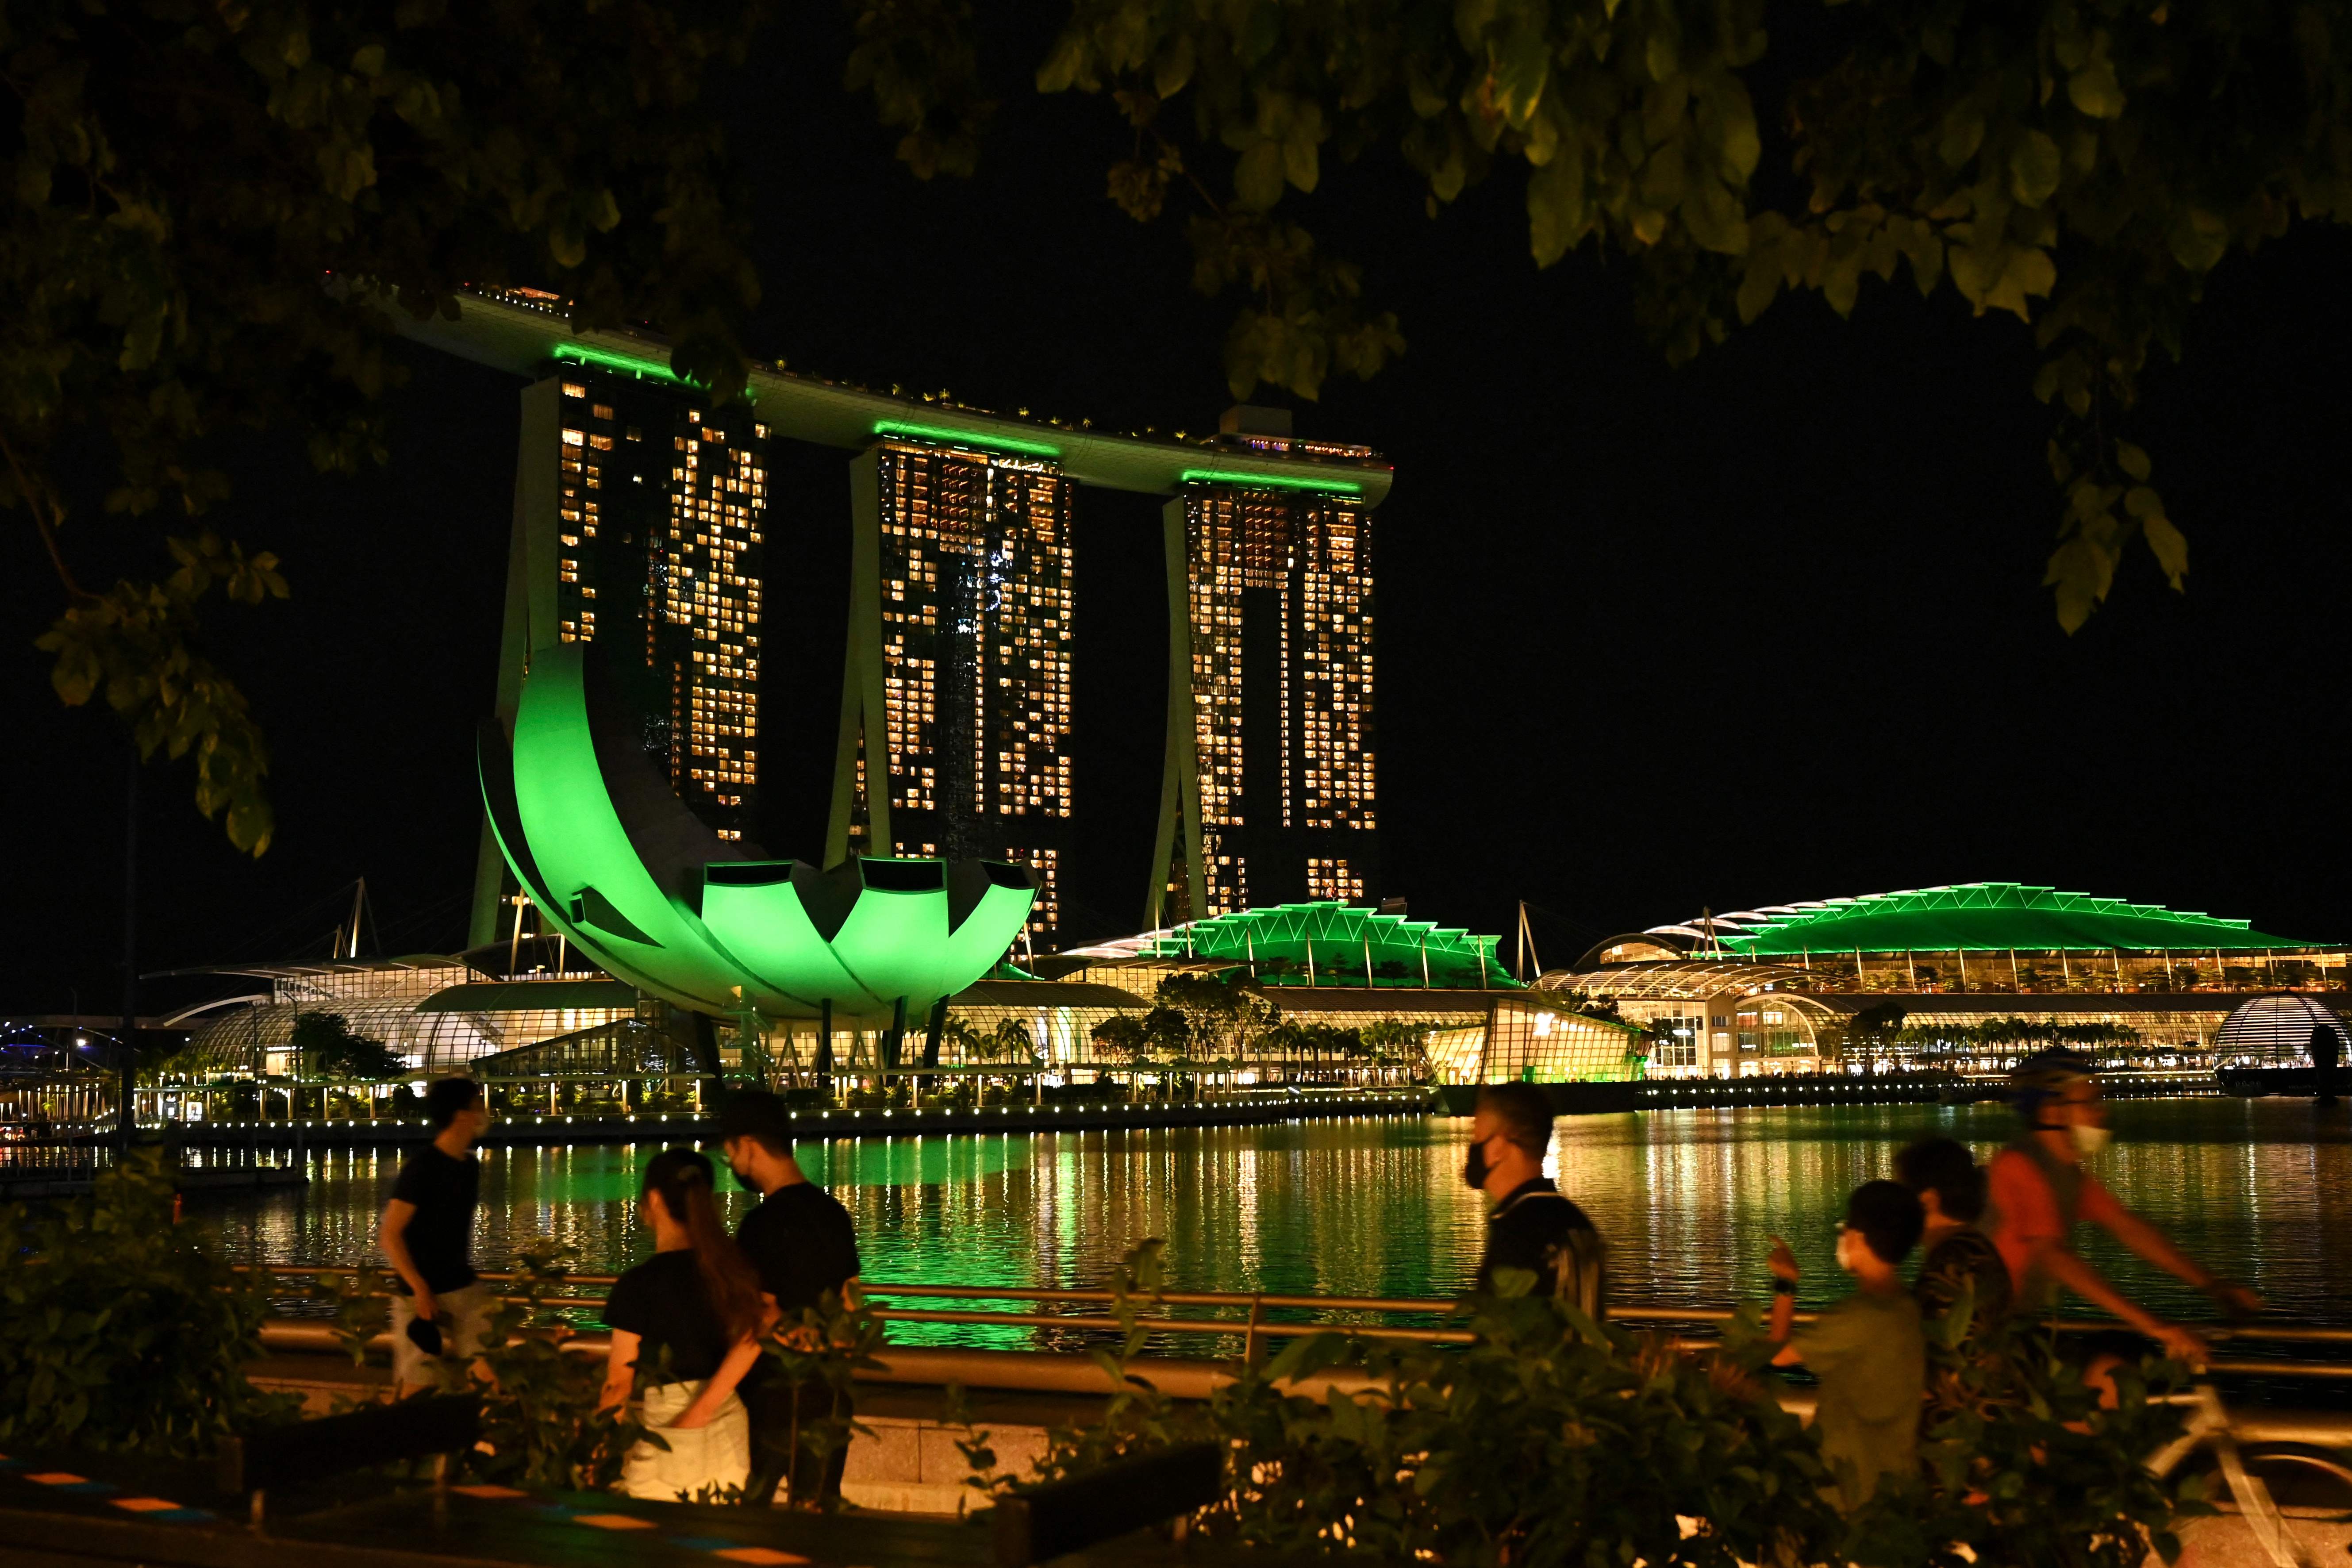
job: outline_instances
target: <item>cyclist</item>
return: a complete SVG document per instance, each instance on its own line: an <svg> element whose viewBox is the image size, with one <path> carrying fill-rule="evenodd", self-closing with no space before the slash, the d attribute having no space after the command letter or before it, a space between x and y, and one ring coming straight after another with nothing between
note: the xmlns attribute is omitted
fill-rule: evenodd
<svg viewBox="0 0 2352 1568"><path fill-rule="evenodd" d="M2032 1310L2050 1306L2061 1286L2114 1314L2181 1360L2200 1363L2208 1354L2203 1339L2185 1327L2166 1322L2128 1300L2074 1250L2074 1228L2082 1222L2102 1225L2130 1250L2210 1295L2228 1311L2240 1314L2259 1310L2262 1300L2251 1290L2216 1277L2183 1254L2150 1223L2124 1206L2098 1180L2083 1170L2081 1161L2105 1146L2110 1133L2090 1062L2072 1052L2052 1049L2021 1061L2011 1076L2012 1100L2026 1127L1988 1166L1989 1232L2007 1266L2021 1305Z"/></svg>

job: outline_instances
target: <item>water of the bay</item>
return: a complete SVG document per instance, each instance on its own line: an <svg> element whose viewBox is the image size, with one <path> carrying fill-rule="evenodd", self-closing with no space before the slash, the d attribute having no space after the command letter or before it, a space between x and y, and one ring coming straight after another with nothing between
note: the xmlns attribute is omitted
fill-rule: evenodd
<svg viewBox="0 0 2352 1568"><path fill-rule="evenodd" d="M1483 1199L1461 1183L1464 1121L1369 1118L1259 1128L852 1140L803 1144L802 1164L850 1208L869 1280L1014 1286L1097 1285L1137 1240L1164 1237L1171 1288L1413 1297L1451 1296L1467 1284L1480 1248ZM1987 1158L2014 1130L2011 1112L1988 1106L1683 1110L1561 1119L1555 1145L1556 1174L1609 1238L1616 1299L1661 1305L1721 1306L1764 1294L1769 1235L1785 1236L1805 1266L1808 1305L1843 1293L1832 1259L1836 1223L1848 1190L1888 1170L1901 1142L1932 1130L1964 1139ZM2115 1104L2116 1141L2093 1165L2101 1179L2210 1268L2253 1284L2283 1321L2352 1324L2352 1140L2345 1110L2293 1100L2196 1099ZM654 1146L485 1150L477 1259L487 1268L546 1240L571 1247L574 1269L614 1273L651 1252L634 1175ZM206 1201L189 1215L247 1260L352 1264L371 1259L373 1228L400 1162L394 1152L319 1155L308 1188ZM2098 1234L2086 1250L2133 1294L2158 1310L2193 1320L2210 1315L2201 1300ZM1007 1331L900 1327L893 1338L1019 1343ZM732 1215L750 1201L731 1189L723 1199Z"/></svg>

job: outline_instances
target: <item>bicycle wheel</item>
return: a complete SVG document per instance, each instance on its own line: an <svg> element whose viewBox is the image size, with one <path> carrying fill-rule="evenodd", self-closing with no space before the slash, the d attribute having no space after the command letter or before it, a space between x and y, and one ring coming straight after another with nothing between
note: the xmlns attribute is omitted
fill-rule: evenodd
<svg viewBox="0 0 2352 1568"><path fill-rule="evenodd" d="M2283 1510L2318 1510L2332 1514L2352 1514L2352 1454L2315 1445L2294 1443L2269 1443L2244 1447L2241 1458L2248 1471L2264 1483L2277 1506Z"/></svg>

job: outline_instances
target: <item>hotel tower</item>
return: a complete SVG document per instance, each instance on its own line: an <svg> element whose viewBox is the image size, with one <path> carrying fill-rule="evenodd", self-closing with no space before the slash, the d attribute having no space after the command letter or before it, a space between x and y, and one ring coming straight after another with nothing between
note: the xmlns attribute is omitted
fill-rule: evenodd
<svg viewBox="0 0 2352 1568"><path fill-rule="evenodd" d="M1373 583L1367 504L1348 482L1272 484L1198 469L1163 508L1171 634L1169 724L1160 816L1146 921L1153 927L1303 899L1360 901L1379 889L1373 664ZM1303 442L1289 437L1287 414L1244 407L1227 414L1224 441L1250 453L1362 460L1370 448Z"/></svg>
<svg viewBox="0 0 2352 1568"><path fill-rule="evenodd" d="M1049 458L961 441L951 433L887 432L852 462L851 608L826 860L834 864L852 854L1001 859L1032 868L1040 883L1027 933L1032 945L1048 946L1061 934L1060 879L1071 842L1072 484Z"/></svg>
<svg viewBox="0 0 2352 1568"><path fill-rule="evenodd" d="M499 715L510 726L531 650L565 642L592 645L594 668L612 682L642 748L695 814L723 838L740 840L753 819L760 779L759 689L767 502L767 430L745 401L714 410L704 395L660 377L569 362L524 390L499 694ZM490 940L508 879L486 828L472 922L474 942Z"/></svg>

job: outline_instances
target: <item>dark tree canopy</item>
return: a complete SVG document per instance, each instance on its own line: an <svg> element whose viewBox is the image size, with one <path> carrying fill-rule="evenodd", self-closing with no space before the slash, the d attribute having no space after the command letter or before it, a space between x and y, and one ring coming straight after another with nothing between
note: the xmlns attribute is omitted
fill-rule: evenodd
<svg viewBox="0 0 2352 1568"><path fill-rule="evenodd" d="M1632 262L1638 313L1670 358L1688 359L1798 289L1849 313L1872 278L2031 324L2060 504L2047 580L2069 631L2105 600L2125 548L2140 539L2178 589L2189 559L2130 425L2148 363L2179 354L2184 323L2214 268L2307 222L2337 223L2352 206L2352 0L2036 0L2003 6L1932 0L1080 0L1044 57L995 81L967 0L860 0L845 74L922 178L971 172L993 103L1011 91L1092 94L1103 100L1105 195L1139 221L1181 226L1202 291L1238 301L1223 352L1230 386L1313 398L1331 375L1373 376L1405 349L1408 325L1380 306L1377 275L1318 237L1335 188L1412 194L1388 222L1436 221L1472 185L1507 178L1524 190L1528 252L1540 268L1586 248ZM463 285L544 289L584 328L636 321L669 336L677 371L728 397L745 374L738 325L760 294L712 90L760 23L764 0L482 0L0 1L0 79L16 104L0 268L0 500L36 534L58 581L62 613L41 641L67 704L105 698L145 755L194 756L198 806L257 855L271 839L268 747L233 678L205 654L202 621L220 596L248 606L288 595L299 566L207 526L226 488L212 452L225 432L297 426L320 468L352 471L381 459L397 313L448 311ZM93 507L154 520L154 576L102 585L78 574L74 511ZM1465 257L1465 288L1502 258Z"/></svg>
<svg viewBox="0 0 2352 1568"><path fill-rule="evenodd" d="M310 1011L296 1016L289 1042L301 1058L308 1076L361 1080L382 1080L401 1076L409 1070L406 1061L380 1040L357 1034L343 1015L326 1011Z"/></svg>
<svg viewBox="0 0 2352 1568"><path fill-rule="evenodd" d="M271 838L267 747L235 681L203 653L198 616L215 589L247 605L289 593L276 555L219 539L204 517L227 490L210 449L222 433L286 425L307 430L313 462L352 471L384 458L380 396L398 378L394 313L450 312L464 284L558 289L582 325L647 321L673 337L677 367L725 395L743 380L734 324L758 294L723 174L723 137L703 100L706 77L743 50L757 0L624 0L562 7L524 0L244 0L230 5L187 0L5 0L0 6L0 80L15 101L7 214L0 237L0 500L38 532L59 583L64 612L42 641L67 704L104 697L145 755L195 756L198 805L257 855ZM58 456L102 452L107 470L88 503L156 520L162 580L86 584L76 572L71 514L84 487L65 483Z"/></svg>
<svg viewBox="0 0 2352 1568"><path fill-rule="evenodd" d="M1330 374L1372 375L1405 346L1401 322L1370 304L1362 269L1320 247L1306 218L1319 193L1375 163L1406 165L1432 220L1473 184L1507 175L1524 185L1529 250L1542 268L1587 245L1638 264L1640 314L1670 358L1689 359L1791 289L1816 290L1843 317L1868 278L1959 294L1978 315L2010 314L2032 325L2041 361L2031 391L2054 411L2048 460L2063 499L2046 577L2062 626L2074 631L2105 597L2126 545L2142 539L2176 589L2183 587L2188 551L2126 427L2150 354L2179 355L2184 321L2214 267L2305 222L2340 222L2352 209L2352 4L2249 0L2037 0L2020 5L1900 0L1073 0L1071 19L1034 73L1038 91L1102 94L1113 110L1107 195L1140 222L1182 216L1202 291L1241 298L1223 353L1237 397L1263 384L1311 399ZM849 79L904 135L898 154L919 176L971 168L989 99L968 39L969 9L950 0L869 0Z"/></svg>

